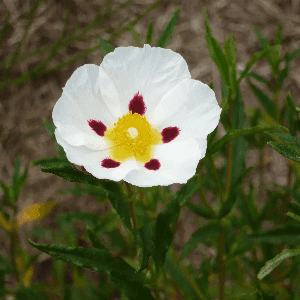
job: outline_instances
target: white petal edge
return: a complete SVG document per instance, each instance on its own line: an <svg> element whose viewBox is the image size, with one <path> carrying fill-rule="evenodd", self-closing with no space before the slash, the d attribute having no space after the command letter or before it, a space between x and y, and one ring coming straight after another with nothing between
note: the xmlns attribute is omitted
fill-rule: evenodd
<svg viewBox="0 0 300 300"><path fill-rule="evenodd" d="M149 122L154 125L158 126L161 130L170 126L177 126L184 132L188 132L194 138L205 137L215 129L219 122L222 109L219 106L213 91L209 86L197 80L189 79L188 80L182 81L166 94L157 106L155 110L149 118Z"/></svg>
<svg viewBox="0 0 300 300"><path fill-rule="evenodd" d="M55 134L56 138L58 144L62 146L66 154L68 160L72 163L82 166L95 177L99 179L109 179L115 181L120 181L131 171L139 168L138 164L134 160L130 160L123 163L118 167L108 169L101 166L101 161L104 159L109 157L107 150L99 151L94 151L85 146L73 146L68 144L61 136L57 130L55 130Z"/></svg>
<svg viewBox="0 0 300 300"><path fill-rule="evenodd" d="M118 118L129 112L128 107L129 103L137 92L142 95L147 109L145 116L148 117L165 94L180 82L191 77L187 64L181 55L169 49L155 47L145 44L143 48L131 47L118 47L112 52L106 55L101 63L99 71L100 87L103 100L110 111L116 118Z"/></svg>
<svg viewBox="0 0 300 300"><path fill-rule="evenodd" d="M197 166L200 159L202 159L205 155L207 144L207 139L188 139L190 140L185 140L175 143L172 142L156 146L153 159L158 159L161 165L159 170L155 171L144 168L140 168L140 170L134 170L128 173L126 177L123 180L131 184L141 187L162 186L166 186L174 183L178 183L182 184L186 183L189 179L195 175Z"/></svg>
<svg viewBox="0 0 300 300"><path fill-rule="evenodd" d="M107 126L113 124L116 120L107 109L101 97L99 86L99 66L91 64L87 64L76 69L64 87L62 95L56 103L52 112L53 121L63 139L67 141L70 145L77 146L82 146L84 145L94 150L102 150L107 149L108 146L105 140L100 136L96 134L88 124L88 120L92 119L103 122Z"/></svg>

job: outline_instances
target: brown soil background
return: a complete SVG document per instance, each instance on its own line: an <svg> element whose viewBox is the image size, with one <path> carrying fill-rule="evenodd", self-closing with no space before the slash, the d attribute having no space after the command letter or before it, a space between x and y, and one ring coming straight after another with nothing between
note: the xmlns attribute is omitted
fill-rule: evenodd
<svg viewBox="0 0 300 300"><path fill-rule="evenodd" d="M233 33L237 50L237 69L242 70L249 59L255 52L260 50L256 36L251 26L256 26L264 36L273 41L278 20L283 24L283 52L292 52L300 46L300 0L231 0L200 1L194 0L165 0L134 26L144 42L149 22L154 20L154 40L155 42L178 6L182 7L174 36L167 47L181 54L187 62L193 79L200 80L207 84L214 80L217 101L221 104L220 83L220 76L209 55L205 39L205 29L202 8L206 7L214 37L221 43L228 34ZM56 151L49 135L46 131L42 121L45 117L52 122L52 109L61 95L62 89L73 72L80 66L86 63L100 64L103 58L98 50L71 65L28 83L0 91L0 179L10 185L13 174L13 165L16 155L21 154L21 169L34 160L56 155ZM25 225L20 230L23 247L31 253L35 252L27 241L26 232L36 226L53 227L53 217L61 213L71 211L90 211L101 215L107 208L102 206L93 198L86 196L79 197L55 194L62 189L71 188L73 184L53 175L41 172L39 167L29 166L28 178L19 198L19 210L30 204L58 200L60 203L46 219ZM22 47L21 53L25 53L57 40L60 36L64 22L64 8L70 8L71 16L69 28L74 28L77 23L82 29L89 24L103 1L63 0L49 0L39 7L35 20ZM265 152L266 169L264 174L267 188L272 188L271 182L287 184L287 167L288 161L268 145ZM136 0L111 20L106 22L103 27L93 30L93 34L98 34L103 39L109 38L109 34L103 32L103 28L118 26L125 17L132 14L128 21L132 20L154 2L153 0ZM175 243L176 249L181 250L183 244L203 221L196 217L191 211L185 210L181 213ZM280 108L285 101L285 94L289 91L293 96L295 103L299 106L300 79L299 58L291 64L289 76L279 96ZM0 5L0 28L4 25L5 7L12 12L8 21L12 22L24 13L28 13L34 2L30 0L1 0ZM0 59L5 59L11 56L23 33L27 20L23 19L7 33L0 51ZM97 46L98 38L72 43L66 48L50 63L51 67L82 51ZM12 79L24 73L48 56L44 54L15 64L9 78ZM203 256L216 256L215 250L199 246L188 258L198 268ZM246 107L259 107L260 105L249 89L246 82L242 80L241 87ZM111 42L114 47L136 45L132 34L127 31ZM266 60L252 68L258 73L270 78L270 70ZM249 150L246 166L258 165L258 150ZM0 252L9 253L8 241L5 237L1 242ZM217 137L222 137L226 132L220 122ZM254 176L254 183L259 186L258 169L252 172ZM180 185L176 184L170 186L172 191L177 191ZM114 1L114 8L125 1ZM39 263L47 259L48 255L42 255ZM200 197L194 196L196 203L201 201ZM218 160L216 166L221 166L223 160ZM36 275L40 280L42 275L38 272ZM4 195L0 190L0 200ZM0 235L5 236L1 228ZM214 200L207 194L214 205Z"/></svg>

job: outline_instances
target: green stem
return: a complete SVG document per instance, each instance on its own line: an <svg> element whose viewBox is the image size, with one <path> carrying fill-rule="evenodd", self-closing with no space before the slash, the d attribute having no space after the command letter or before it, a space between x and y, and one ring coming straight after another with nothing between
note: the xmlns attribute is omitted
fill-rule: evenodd
<svg viewBox="0 0 300 300"><path fill-rule="evenodd" d="M264 180L264 145L259 151L259 174L260 180L259 185L258 198L259 198L261 203L263 202L263 198Z"/></svg>
<svg viewBox="0 0 300 300"><path fill-rule="evenodd" d="M219 299L222 300L224 299L224 288L226 275L225 272L225 264L224 260L225 248L225 236L224 229L220 232L219 241L219 294ZM222 199L222 204L228 198L230 190L231 184L231 176L232 154L232 141L229 141L227 145L227 158L226 179L226 194L225 199ZM234 98L232 96L230 99L230 108L228 111L229 119L232 120L232 112L233 102ZM222 194L219 195L223 195L223 192Z"/></svg>
<svg viewBox="0 0 300 300"><path fill-rule="evenodd" d="M199 193L201 197L201 199L203 202L206 208L215 218L217 217L217 213L215 211L212 207L207 198L205 194L202 185L199 189Z"/></svg>
<svg viewBox="0 0 300 300"><path fill-rule="evenodd" d="M229 194L230 188L231 176L231 172L232 154L232 141L229 141L227 145L227 159L226 176L226 200Z"/></svg>
<svg viewBox="0 0 300 300"><path fill-rule="evenodd" d="M130 184L128 182L124 181L124 182L126 186L128 191L129 201L130 212L133 225L133 227L135 230L138 229L138 223L136 214L135 197L133 194Z"/></svg>
<svg viewBox="0 0 300 300"><path fill-rule="evenodd" d="M225 234L223 229L219 237L219 300L223 300L224 298L224 293L225 275L225 266L224 261L225 243Z"/></svg>
<svg viewBox="0 0 300 300"><path fill-rule="evenodd" d="M17 230L16 217L17 209L15 205L12 220L13 220L12 227L10 234L10 245L11 259L13 267L13 273L15 276L17 282L19 285L20 280L19 275L17 264L17 248L19 244L18 229Z"/></svg>
<svg viewBox="0 0 300 300"><path fill-rule="evenodd" d="M217 184L218 194L220 198L220 202L223 203L224 203L223 189L222 186L221 181L219 176L218 171L214 163L212 156L209 156L208 159L209 162L212 170L213 176L215 180L216 186Z"/></svg>
<svg viewBox="0 0 300 300"><path fill-rule="evenodd" d="M196 294L197 294L199 298L197 299L207 299L206 296L202 293L197 284L192 277L186 267L182 264L180 264L179 259L174 249L175 248L170 248L170 251L169 251L172 258L177 264L183 273L186 278L189 282L193 288Z"/></svg>
<svg viewBox="0 0 300 300"><path fill-rule="evenodd" d="M201 186L198 191L200 195L201 199L203 202L207 210L215 217L217 217L217 213L215 211L212 207L210 203L207 198L203 189L203 186ZM201 161L200 164L197 169L197 174L199 174L199 177L196 179L199 181L201 181L202 175L203 164Z"/></svg>

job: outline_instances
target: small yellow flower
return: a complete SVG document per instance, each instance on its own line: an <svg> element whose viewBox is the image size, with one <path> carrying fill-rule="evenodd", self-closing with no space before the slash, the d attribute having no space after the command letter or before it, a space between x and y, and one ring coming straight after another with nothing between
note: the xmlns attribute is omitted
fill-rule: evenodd
<svg viewBox="0 0 300 300"><path fill-rule="evenodd" d="M17 217L17 226L19 227L28 222L36 220L40 220L44 218L47 214L49 214L52 210L57 204L55 201L51 201L53 202L43 203L38 203L31 205L26 206Z"/></svg>

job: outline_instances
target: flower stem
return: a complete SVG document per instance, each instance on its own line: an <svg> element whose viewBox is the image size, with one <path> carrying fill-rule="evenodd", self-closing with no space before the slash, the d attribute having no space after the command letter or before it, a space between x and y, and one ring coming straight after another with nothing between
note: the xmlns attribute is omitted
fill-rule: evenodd
<svg viewBox="0 0 300 300"><path fill-rule="evenodd" d="M133 225L133 227L135 230L138 229L138 225L136 213L135 198L133 195L132 190L130 184L125 181L124 182L126 186L128 191L129 201L130 212Z"/></svg>
<svg viewBox="0 0 300 300"><path fill-rule="evenodd" d="M215 182L217 186L218 192L220 199L221 203L224 203L223 191L219 175L218 176L218 172L213 160L213 159L210 155L208 158L212 171L215 181Z"/></svg>
<svg viewBox="0 0 300 300"><path fill-rule="evenodd" d="M261 203L263 201L263 197L264 179L264 145L259 151L259 173L260 179L259 186L258 197L260 200Z"/></svg>
<svg viewBox="0 0 300 300"><path fill-rule="evenodd" d="M217 214L211 205L207 198L203 189L203 185L202 187L201 185L198 191L205 206L210 213L215 217L217 217ZM201 181L202 173L203 164L201 161L199 167L197 170L197 172L199 176L197 180Z"/></svg>
<svg viewBox="0 0 300 300"><path fill-rule="evenodd" d="M16 217L17 210L16 206L14 206L13 210L13 223L10 233L10 245L11 259L13 267L13 273L15 276L17 282L19 285L20 280L18 268L17 263L17 248L19 243L18 228L17 230Z"/></svg>
<svg viewBox="0 0 300 300"><path fill-rule="evenodd" d="M224 293L225 275L225 267L224 260L225 244L225 234L223 229L219 237L219 300L223 300L224 298Z"/></svg>

